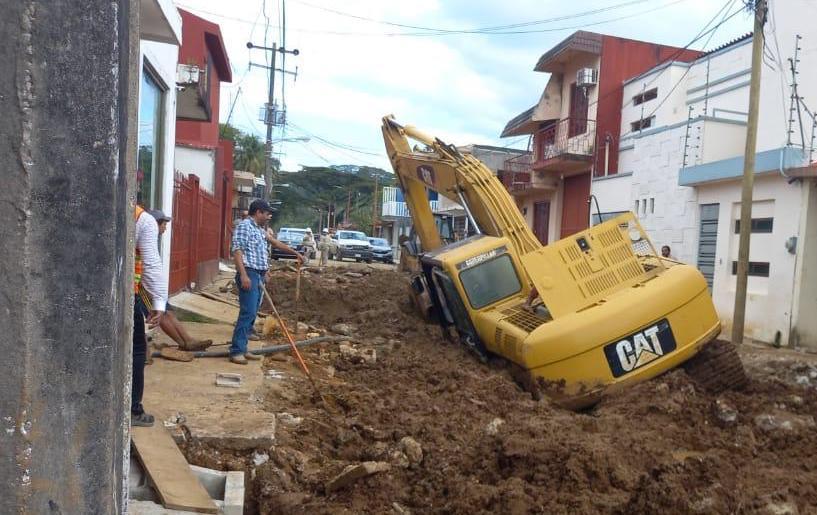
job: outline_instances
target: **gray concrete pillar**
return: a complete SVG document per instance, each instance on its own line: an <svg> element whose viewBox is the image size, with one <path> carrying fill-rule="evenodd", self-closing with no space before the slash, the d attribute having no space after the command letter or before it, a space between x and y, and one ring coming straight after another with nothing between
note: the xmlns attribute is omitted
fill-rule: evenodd
<svg viewBox="0 0 817 515"><path fill-rule="evenodd" d="M123 511L128 437L126 406L129 399L130 340L132 305L131 188L135 150L132 127L135 120L135 65L138 58L138 41L132 41L139 8L128 0L21 0L0 2L0 273L0 513L117 513Z"/></svg>

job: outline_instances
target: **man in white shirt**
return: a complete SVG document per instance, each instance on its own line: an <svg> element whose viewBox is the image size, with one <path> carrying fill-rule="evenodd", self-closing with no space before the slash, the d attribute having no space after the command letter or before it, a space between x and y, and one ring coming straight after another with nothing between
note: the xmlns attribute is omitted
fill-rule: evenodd
<svg viewBox="0 0 817 515"><path fill-rule="evenodd" d="M144 371L146 359L147 345L145 334L145 321L151 326L158 325L165 311L166 305L168 278L164 272L158 250L159 227L155 218L145 211L142 206L137 205L134 212L135 226L134 314L133 339L132 395L131 404L131 423L135 426L153 426L154 417L146 413L142 405L142 399L144 388Z"/></svg>

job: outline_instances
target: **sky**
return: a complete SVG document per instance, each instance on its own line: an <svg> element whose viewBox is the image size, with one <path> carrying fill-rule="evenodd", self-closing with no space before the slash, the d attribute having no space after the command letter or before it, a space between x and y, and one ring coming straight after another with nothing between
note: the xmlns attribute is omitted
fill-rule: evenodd
<svg viewBox="0 0 817 515"><path fill-rule="evenodd" d="M578 29L677 46L686 46L727 3L727 13L738 11L743 0L585 0L570 2L550 0L414 0L401 2L390 0L174 0L175 5L220 25L233 71L233 83L222 83L220 119L264 138L267 129L257 118L267 98L268 71L248 66L249 62L267 65L270 52L245 47L248 41L270 47L273 43L300 51L298 56L286 55L283 65L298 76L276 74L275 99L286 104L287 126L274 130L274 149L285 171L296 171L303 165L316 166L352 164L391 168L384 149L380 127L383 115L393 114L400 123L414 125L427 133L457 145L480 144L526 148L527 138L499 138L505 123L537 102L550 75L532 71L538 57ZM752 18L744 10L729 19L714 34L707 48L711 49L752 30ZM461 31L522 24L518 27L466 34ZM704 37L691 47L703 50ZM308 141L275 141L304 138ZM282 68L281 54L275 67Z"/></svg>

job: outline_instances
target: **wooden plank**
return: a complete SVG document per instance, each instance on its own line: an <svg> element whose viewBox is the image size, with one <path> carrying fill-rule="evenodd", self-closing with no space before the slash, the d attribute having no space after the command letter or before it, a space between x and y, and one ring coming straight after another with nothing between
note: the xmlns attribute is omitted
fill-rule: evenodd
<svg viewBox="0 0 817 515"><path fill-rule="evenodd" d="M136 455L149 477L164 507L168 509L185 510L201 513L217 513L217 507L191 470L189 465L169 433L159 422L152 427L133 427L131 431L132 440Z"/></svg>

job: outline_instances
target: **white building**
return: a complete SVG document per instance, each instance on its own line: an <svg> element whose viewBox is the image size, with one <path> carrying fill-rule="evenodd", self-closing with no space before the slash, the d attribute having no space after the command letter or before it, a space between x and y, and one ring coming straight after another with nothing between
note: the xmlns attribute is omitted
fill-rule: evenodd
<svg viewBox="0 0 817 515"><path fill-rule="evenodd" d="M635 210L657 245L670 245L675 258L698 266L707 278L727 336L731 330L735 288L735 265L738 249L736 226L740 211L741 183L751 69L751 35L747 35L690 63L666 63L624 83L619 174L593 180L592 190L603 213ZM817 30L812 21L817 18L817 3L809 0L772 0L766 31L767 47L777 61L763 66L755 173L752 232L745 336L761 341L817 347L817 271L807 272L804 265L817 259L817 197L814 166L806 166L814 159L813 120L802 108L803 136L796 110L790 123L791 72L787 58L794 58L795 42L799 40L797 86L812 114L817 110Z"/></svg>
<svg viewBox="0 0 817 515"><path fill-rule="evenodd" d="M138 198L147 209L160 209L169 215L173 212L174 156L176 117L176 75L179 47L181 40L182 20L171 0L142 0L140 4L140 72L138 94L138 181ZM161 240L160 247L164 270L167 274L170 267L171 231L166 231Z"/></svg>

